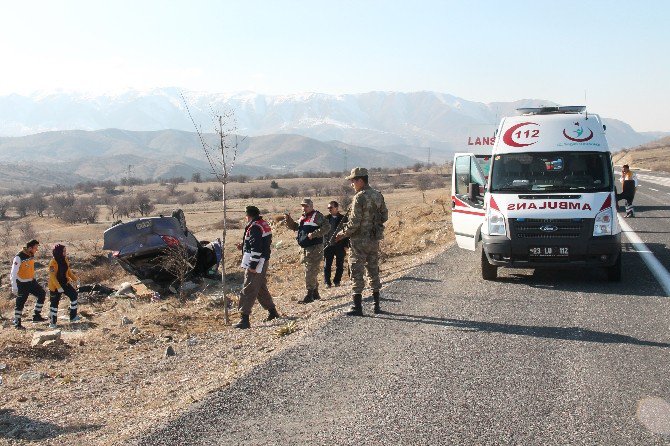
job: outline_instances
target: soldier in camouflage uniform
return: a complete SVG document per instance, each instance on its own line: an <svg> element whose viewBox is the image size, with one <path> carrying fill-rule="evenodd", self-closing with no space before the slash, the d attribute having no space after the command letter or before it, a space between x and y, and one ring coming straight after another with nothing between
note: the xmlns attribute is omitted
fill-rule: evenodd
<svg viewBox="0 0 670 446"><path fill-rule="evenodd" d="M362 293L365 287L364 272L367 271L368 278L373 294L375 315L381 313L380 302L380 292L381 284L379 276L379 244L383 237L384 224L388 219L388 212L383 195L378 191L370 187L368 183L368 171L364 168L359 167L352 169L350 176L346 177L351 183L356 192L352 202L347 222L340 233L336 237L336 241L349 237L351 248L349 260L351 272L353 299L353 305L347 315L362 315Z"/></svg>
<svg viewBox="0 0 670 446"><path fill-rule="evenodd" d="M285 219L287 227L292 230L297 231L297 240L301 250L301 261L304 265L305 273L306 295L299 303L307 304L321 298L318 291L318 275L321 270L321 262L323 258L323 237L330 231L330 225L321 212L314 209L313 202L309 197L302 200L303 213L299 222L295 222L289 214L285 214Z"/></svg>

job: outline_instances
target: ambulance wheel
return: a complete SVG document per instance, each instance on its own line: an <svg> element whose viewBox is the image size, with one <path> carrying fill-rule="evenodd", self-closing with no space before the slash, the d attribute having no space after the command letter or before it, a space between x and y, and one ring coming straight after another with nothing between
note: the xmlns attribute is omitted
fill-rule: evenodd
<svg viewBox="0 0 670 446"><path fill-rule="evenodd" d="M622 277L622 266L621 253L619 253L618 258L615 264L611 266L606 268L608 281L613 282L620 282Z"/></svg>
<svg viewBox="0 0 670 446"><path fill-rule="evenodd" d="M498 267L489 263L489 262L483 248L481 250L481 268L482 278L485 280L493 280L497 279L497 273Z"/></svg>

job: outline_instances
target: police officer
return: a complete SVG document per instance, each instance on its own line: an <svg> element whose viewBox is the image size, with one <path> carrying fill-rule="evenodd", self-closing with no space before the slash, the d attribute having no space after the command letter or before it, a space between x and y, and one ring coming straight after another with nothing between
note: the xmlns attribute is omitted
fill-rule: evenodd
<svg viewBox="0 0 670 446"><path fill-rule="evenodd" d="M10 275L10 280L13 294L17 296L16 300L13 324L16 329L23 329L21 322L23 309L29 295L32 294L37 297L32 320L34 323L47 321L41 315L41 311L45 302L46 292L39 284L35 278L35 272L34 259L39 247L39 242L33 239L27 243L25 247L17 254L13 260Z"/></svg>
<svg viewBox="0 0 670 446"><path fill-rule="evenodd" d="M246 213L247 224L245 228L243 242L237 244L237 248L243 251L242 268L244 268L244 282L240 295L239 306L241 314L241 321L233 327L243 329L250 328L250 315L254 304L257 298L262 307L268 311L268 316L264 321L270 321L280 316L276 308L267 286L267 272L271 253L272 235L271 227L260 215L260 210L254 206L246 206Z"/></svg>
<svg viewBox="0 0 670 446"><path fill-rule="evenodd" d="M309 198L304 198L301 203L303 209L303 213L298 223L292 219L289 213L285 214L285 221L288 228L297 232L297 242L301 249L301 261L304 265L305 271L305 277L306 295L299 303L306 304L314 301L320 299L318 288L318 275L321 268L321 261L323 257L323 237L330 231L330 225L321 212L314 209L313 201Z"/></svg>
<svg viewBox="0 0 670 446"><path fill-rule="evenodd" d="M369 179L367 169L357 166L346 179L350 180L352 186L356 193L353 199L348 219L343 228L336 236L336 242L349 236L351 248L349 259L352 283L353 304L347 315L362 316L362 293L365 287L364 272L366 271L373 294L375 315L381 313L380 302L380 292L381 284L379 276L379 244L383 237L384 224L388 219L388 212L383 195L378 191L370 187L368 183Z"/></svg>
<svg viewBox="0 0 670 446"><path fill-rule="evenodd" d="M337 288L340 284L344 269L344 259L346 254L346 250L349 246L349 239L345 239L335 242L336 233L340 228L343 223L344 217L339 210L339 203L336 201L331 201L328 205L329 214L325 217L330 225L330 229L325 238L324 247L324 281L326 286L330 288L333 283ZM331 276L333 260L335 260L336 265L334 278L331 284Z"/></svg>

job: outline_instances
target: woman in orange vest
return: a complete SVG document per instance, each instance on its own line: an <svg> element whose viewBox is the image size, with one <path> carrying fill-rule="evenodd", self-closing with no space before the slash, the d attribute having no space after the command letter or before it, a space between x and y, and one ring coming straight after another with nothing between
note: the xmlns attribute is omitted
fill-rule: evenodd
<svg viewBox="0 0 670 446"><path fill-rule="evenodd" d="M13 324L16 329L23 329L21 322L24 306L30 294L34 294L37 298L32 321L35 323L47 321L41 316L41 312L46 296L46 292L35 279L35 274L34 257L38 250L39 242L33 239L26 244L22 251L17 254L13 260L10 274L10 278L12 293L16 295L16 300Z"/></svg>
<svg viewBox="0 0 670 446"><path fill-rule="evenodd" d="M625 200L625 214L624 218L628 218L635 217L633 202L638 182L637 175L631 171L628 164L622 166L621 178L620 179L622 186L622 192L616 196L617 202L621 199Z"/></svg>
<svg viewBox="0 0 670 446"><path fill-rule="evenodd" d="M52 250L53 257L49 265L49 281L48 285L50 293L50 328L56 328L59 302L62 294L65 294L70 299L69 316L70 323L76 322L82 319L77 315L78 307L78 292L72 284L76 284L77 289L79 286L78 279L73 273L66 255L66 247L61 244L56 244Z"/></svg>

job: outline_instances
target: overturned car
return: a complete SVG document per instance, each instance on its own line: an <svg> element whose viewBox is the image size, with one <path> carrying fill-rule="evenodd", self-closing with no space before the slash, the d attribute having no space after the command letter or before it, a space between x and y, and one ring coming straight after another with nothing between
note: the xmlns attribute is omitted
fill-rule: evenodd
<svg viewBox="0 0 670 446"><path fill-rule="evenodd" d="M174 211L171 216L145 217L125 223L118 223L105 231L103 249L112 251L112 255L127 272L134 275L148 286L162 291L179 280L174 269L169 267L170 259L174 252L180 252L187 267L183 279L191 280L208 275L212 268L218 266L221 256L220 242L199 242L187 228L184 212L180 209Z"/></svg>

